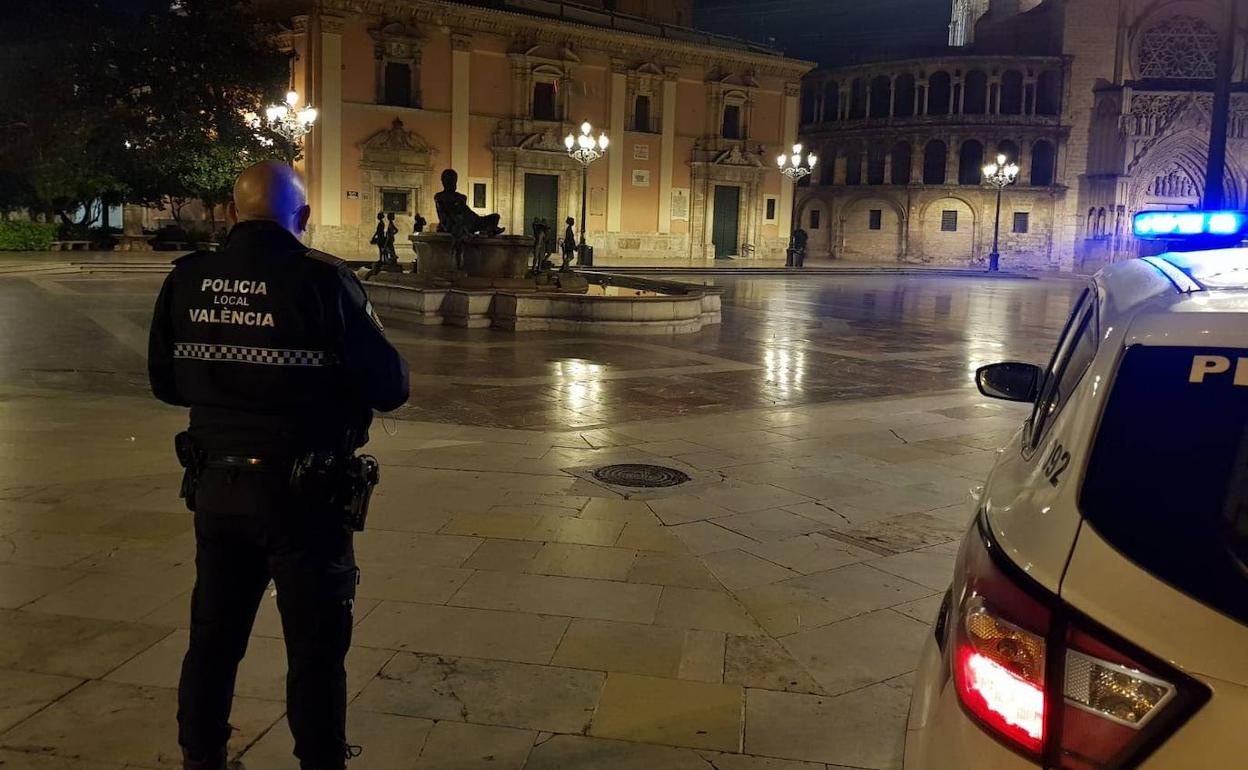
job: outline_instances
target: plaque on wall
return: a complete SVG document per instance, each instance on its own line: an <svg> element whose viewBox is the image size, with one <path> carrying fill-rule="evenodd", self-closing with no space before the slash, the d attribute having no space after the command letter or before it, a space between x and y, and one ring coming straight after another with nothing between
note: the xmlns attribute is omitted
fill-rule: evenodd
<svg viewBox="0 0 1248 770"><path fill-rule="evenodd" d="M650 148L648 144L633 144L633 160L649 160L650 156Z"/></svg>
<svg viewBox="0 0 1248 770"><path fill-rule="evenodd" d="M589 191L588 202L588 214L594 216L604 216L606 192L604 188L600 187L591 187Z"/></svg>
<svg viewBox="0 0 1248 770"><path fill-rule="evenodd" d="M359 191L352 190L348 190L346 193L346 199L359 199L360 195Z"/></svg>
<svg viewBox="0 0 1248 770"><path fill-rule="evenodd" d="M676 220L689 220L689 188L673 188L671 192L671 219Z"/></svg>
<svg viewBox="0 0 1248 770"><path fill-rule="evenodd" d="M632 172L632 186L641 187L650 187L650 171L643 169L634 169Z"/></svg>

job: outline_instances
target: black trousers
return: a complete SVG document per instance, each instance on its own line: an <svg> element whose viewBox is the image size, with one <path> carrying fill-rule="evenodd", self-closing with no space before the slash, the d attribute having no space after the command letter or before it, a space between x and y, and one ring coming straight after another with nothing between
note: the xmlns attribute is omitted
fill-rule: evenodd
<svg viewBox="0 0 1248 770"><path fill-rule="evenodd" d="M188 760L215 764L224 754L230 731L229 720L238 666L245 653L258 605L271 578L275 582L287 652L287 717L295 742L295 753L305 770L339 770L345 766L347 743L345 733L346 693L345 657L350 645L353 603L358 576L350 534L339 516L325 509L294 503L288 489L288 474L211 468L203 470L196 495L195 516L197 580L192 594L190 644L182 665L178 709L179 741Z"/></svg>

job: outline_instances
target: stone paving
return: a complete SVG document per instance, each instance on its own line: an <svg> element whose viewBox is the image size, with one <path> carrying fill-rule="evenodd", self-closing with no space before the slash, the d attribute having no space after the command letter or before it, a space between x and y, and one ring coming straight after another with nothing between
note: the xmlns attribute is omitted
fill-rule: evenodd
<svg viewBox="0 0 1248 770"><path fill-rule="evenodd" d="M899 768L912 667L948 580L956 542L971 515L970 494L1021 418L1020 410L983 401L967 388L969 369L996 358L1042 358L1075 291L1065 283L863 278L799 283L784 278L730 282L723 329L685 339L622 341L440 329L393 332L417 374L410 405L376 425L370 449L385 465L368 530L356 539L362 571L350 670L350 740L365 747L351 769L837 770ZM186 638L193 546L189 515L179 508L171 438L186 416L143 395L143 331L156 277L8 277L0 284L0 769L89 770L176 767L175 689ZM230 748L253 770L294 768L284 716L284 654L274 596L265 597L239 678ZM585 472L615 462L651 462L683 470L693 478L686 485L624 497Z"/></svg>

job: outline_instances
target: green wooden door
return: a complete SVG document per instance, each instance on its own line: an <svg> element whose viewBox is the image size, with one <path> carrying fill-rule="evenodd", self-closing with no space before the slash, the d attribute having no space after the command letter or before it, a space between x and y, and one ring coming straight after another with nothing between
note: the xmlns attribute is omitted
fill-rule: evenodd
<svg viewBox="0 0 1248 770"><path fill-rule="evenodd" d="M558 213L559 177L555 175L533 174L525 174L523 235L533 235L532 225L534 218L543 218L549 223L552 234L560 234L563 229L562 223L557 221Z"/></svg>
<svg viewBox="0 0 1248 770"><path fill-rule="evenodd" d="M735 186L717 186L714 191L714 204L712 228L712 237L715 258L725 258L737 255L739 251L739 228L740 188Z"/></svg>

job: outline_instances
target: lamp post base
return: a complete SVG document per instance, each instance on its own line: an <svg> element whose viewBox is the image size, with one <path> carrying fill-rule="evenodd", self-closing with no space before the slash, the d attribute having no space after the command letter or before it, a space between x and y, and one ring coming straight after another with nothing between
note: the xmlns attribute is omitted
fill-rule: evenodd
<svg viewBox="0 0 1248 770"><path fill-rule="evenodd" d="M999 260L1000 256L998 252L994 251L989 255L989 263L988 272L997 272L999 269Z"/></svg>

